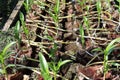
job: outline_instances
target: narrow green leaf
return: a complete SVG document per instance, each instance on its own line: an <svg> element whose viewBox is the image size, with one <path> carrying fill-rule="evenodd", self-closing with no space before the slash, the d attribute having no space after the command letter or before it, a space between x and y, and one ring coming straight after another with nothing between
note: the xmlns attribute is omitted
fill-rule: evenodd
<svg viewBox="0 0 120 80"><path fill-rule="evenodd" d="M104 64L103 62L104 70L104 76L108 70L108 66L109 68L108 63L108 58L109 54L113 51L116 46L117 48L117 44L114 43L119 42L120 42L120 38L117 38L115 39L109 43L105 50L104 51Z"/></svg>
<svg viewBox="0 0 120 80"><path fill-rule="evenodd" d="M4 63L4 58L1 54L0 57L0 63Z"/></svg>
<svg viewBox="0 0 120 80"><path fill-rule="evenodd" d="M7 44L3 50L1 55L4 56L9 48L14 44L17 42L12 42L8 44L8 46Z"/></svg>
<svg viewBox="0 0 120 80"><path fill-rule="evenodd" d="M18 39L19 39L19 35L20 27L20 21L17 21L17 22L15 26L14 32L15 34L15 38Z"/></svg>
<svg viewBox="0 0 120 80"><path fill-rule="evenodd" d="M98 51L102 52L103 50L99 47L100 48L96 48L91 51L93 52L96 51L94 52Z"/></svg>
<svg viewBox="0 0 120 80"><path fill-rule="evenodd" d="M13 64L8 64L6 67L6 69L10 67L15 67L17 65Z"/></svg>
<svg viewBox="0 0 120 80"><path fill-rule="evenodd" d="M84 18L83 21L84 19L84 23L88 30L89 30L89 21L87 17L86 16L82 17Z"/></svg>
<svg viewBox="0 0 120 80"><path fill-rule="evenodd" d="M100 14L102 9L101 8L101 2L102 1L98 0L96 5L97 7L98 14Z"/></svg>
<svg viewBox="0 0 120 80"><path fill-rule="evenodd" d="M84 30L81 24L79 28L79 29L81 37L81 41L83 48L84 46L85 41L84 36Z"/></svg>
<svg viewBox="0 0 120 80"><path fill-rule="evenodd" d="M120 38L116 38L118 39L114 39L113 41L109 43L105 50L105 54L109 54L117 45L114 43L119 42L120 42Z"/></svg>
<svg viewBox="0 0 120 80"><path fill-rule="evenodd" d="M54 8L54 12L57 14L59 13L60 1L58 0L56 0L56 4Z"/></svg>
<svg viewBox="0 0 120 80"><path fill-rule="evenodd" d="M120 0L116 0L119 2L120 4Z"/></svg>
<svg viewBox="0 0 120 80"><path fill-rule="evenodd" d="M20 20L23 25L24 19L24 15L21 11L20 14Z"/></svg>
<svg viewBox="0 0 120 80"><path fill-rule="evenodd" d="M40 51L39 55L40 65L41 72L42 71L48 74L49 74L49 71L48 64L45 58Z"/></svg>
<svg viewBox="0 0 120 80"><path fill-rule="evenodd" d="M60 67L69 62L71 62L71 60L63 60L65 61L60 61L58 64L58 69L60 69Z"/></svg>
<svg viewBox="0 0 120 80"><path fill-rule="evenodd" d="M14 54L16 52L10 52L12 51L8 52L5 54L5 55L4 59L9 58L11 54Z"/></svg>
<svg viewBox="0 0 120 80"><path fill-rule="evenodd" d="M4 73L3 69L0 69L0 73L3 74Z"/></svg>

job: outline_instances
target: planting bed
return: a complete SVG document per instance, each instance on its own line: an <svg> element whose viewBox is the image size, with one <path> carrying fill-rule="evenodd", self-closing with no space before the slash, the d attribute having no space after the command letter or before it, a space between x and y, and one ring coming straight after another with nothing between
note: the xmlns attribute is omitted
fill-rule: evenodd
<svg viewBox="0 0 120 80"><path fill-rule="evenodd" d="M57 78L55 78L53 73L51 67L49 67L51 72L51 77L52 75L54 80L119 80L120 76L119 68L120 64L119 65L120 59L119 49L120 47L119 43L120 31L120 13L117 6L120 6L120 4L119 0L110 0L110 2L106 0L59 0L45 0L34 0L32 4L30 5L30 9L25 17L25 25L28 30L29 34L27 36L26 34L23 27L22 23L21 22L20 36L22 41L19 48L19 44L13 47L14 50L16 54L11 55L11 57L6 60L8 65L9 63L14 64L19 67L15 67L16 73L13 70L15 69L11 68L7 70L10 74L10 80L22 80L23 78L27 80L43 80L44 77L41 73L39 65L40 58L39 55L40 53L43 54L48 64L52 62L57 65L60 60L71 60L71 62L64 64L66 65L61 66L59 71L57 73ZM14 40L18 41L14 38L14 33L13 31L13 35L10 36L14 42ZM118 37L118 42L117 40L115 41ZM113 45L108 45L111 43ZM11 75L13 72L15 74Z"/></svg>

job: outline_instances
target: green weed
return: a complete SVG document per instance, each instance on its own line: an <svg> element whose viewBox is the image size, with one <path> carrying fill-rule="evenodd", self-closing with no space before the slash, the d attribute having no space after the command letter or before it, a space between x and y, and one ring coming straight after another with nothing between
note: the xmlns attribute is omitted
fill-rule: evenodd
<svg viewBox="0 0 120 80"><path fill-rule="evenodd" d="M20 19L22 26L22 28L25 34L27 39L28 39L29 45L30 45L29 35L29 31L25 24L26 24L25 20L24 15L21 11L20 13Z"/></svg>
<svg viewBox="0 0 120 80"><path fill-rule="evenodd" d="M61 66L63 66L65 64L72 61L71 60L64 60L64 61L60 60L58 62L56 62L56 58L55 58L55 51L56 51L57 47L55 44L53 49L51 50L51 54L48 56L53 59L48 63L45 58L42 54L41 52L39 53L40 68L42 76L45 80L52 80L52 78L54 78L54 80L56 80L58 76L57 75L59 73L59 70L60 70ZM51 71L53 71L51 72ZM54 75L52 76L52 75ZM51 74L52 73L52 74ZM59 77L60 77L60 76Z"/></svg>
<svg viewBox="0 0 120 80"><path fill-rule="evenodd" d="M53 11L49 10L48 12L52 18L55 23L54 23L57 29L59 26L59 19L60 7L60 0L56 0L56 4L53 8ZM58 34L58 29L57 32Z"/></svg>
<svg viewBox="0 0 120 80"><path fill-rule="evenodd" d="M118 39L115 39L109 43L105 50L104 51L104 61L103 65L104 69L104 78L105 80L105 76L108 71L109 67L108 66L108 58L110 53L116 48L118 44L114 44L117 42L119 43L120 42L120 38L116 38Z"/></svg>
<svg viewBox="0 0 120 80"><path fill-rule="evenodd" d="M39 67L40 65L41 74L44 79L45 80L52 80L52 75L51 77L49 69L48 64L45 58L40 51L39 55L39 59L40 63Z"/></svg>
<svg viewBox="0 0 120 80"><path fill-rule="evenodd" d="M33 2L33 0L25 0L24 4L23 2L26 12L29 13L31 6Z"/></svg>
<svg viewBox="0 0 120 80"><path fill-rule="evenodd" d="M117 0L119 4L119 5L115 5L118 9L119 14L120 13L120 0Z"/></svg>
<svg viewBox="0 0 120 80"><path fill-rule="evenodd" d="M16 43L17 42L12 42L7 45L5 47L0 53L0 62L1 66L0 73L4 75L5 75L6 79L7 77L7 73L6 68L11 65L9 64L5 64L5 60L9 57L11 57L9 56L13 53L8 51L8 50L12 45Z"/></svg>
<svg viewBox="0 0 120 80"><path fill-rule="evenodd" d="M20 13L20 19L22 26L23 30L27 37L28 37L29 33L29 32L25 24L24 14L21 12Z"/></svg>
<svg viewBox="0 0 120 80"><path fill-rule="evenodd" d="M81 42L84 49L85 45L84 47L85 42L84 35L84 30L82 25L80 25L79 30L79 32L81 36Z"/></svg>
<svg viewBox="0 0 120 80"><path fill-rule="evenodd" d="M100 24L100 21L102 9L101 4L101 0L98 0L96 4L98 15L98 24Z"/></svg>
<svg viewBox="0 0 120 80"><path fill-rule="evenodd" d="M20 21L17 21L17 22L14 29L14 36L18 43L19 49L20 47L21 40L20 31Z"/></svg>
<svg viewBox="0 0 120 80"><path fill-rule="evenodd" d="M79 0L78 1L81 7L82 7L86 4L86 0L81 0L83 1Z"/></svg>
<svg viewBox="0 0 120 80"><path fill-rule="evenodd" d="M61 67L62 66L67 63L72 61L70 60L63 60L65 61L60 60L57 62L50 62L49 66L51 70L54 74L54 80L58 79L57 78L57 74L58 74Z"/></svg>

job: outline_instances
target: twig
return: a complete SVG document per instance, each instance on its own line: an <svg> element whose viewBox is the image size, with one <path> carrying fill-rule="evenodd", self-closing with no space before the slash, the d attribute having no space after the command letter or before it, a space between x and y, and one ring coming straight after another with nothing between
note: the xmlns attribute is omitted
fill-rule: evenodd
<svg viewBox="0 0 120 80"><path fill-rule="evenodd" d="M102 64L105 62L101 61L99 62L95 62L88 65L87 64L87 68L89 66ZM115 62L120 62L120 60L111 60L107 61L108 63Z"/></svg>

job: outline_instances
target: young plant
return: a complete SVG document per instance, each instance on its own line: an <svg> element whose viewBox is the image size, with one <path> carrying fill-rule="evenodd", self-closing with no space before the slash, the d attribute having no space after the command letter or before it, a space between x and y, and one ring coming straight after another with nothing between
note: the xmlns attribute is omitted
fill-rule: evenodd
<svg viewBox="0 0 120 80"><path fill-rule="evenodd" d="M109 43L105 50L104 51L104 61L103 65L104 69L104 80L105 80L105 76L108 71L108 60L109 54L119 45L114 43L118 42L119 43L120 42L120 38L116 38L118 39L115 39Z"/></svg>
<svg viewBox="0 0 120 80"><path fill-rule="evenodd" d="M29 35L29 31L25 24L25 20L24 15L21 11L20 13L20 19L22 26L22 28L25 34L27 39L28 39L29 43L30 46Z"/></svg>
<svg viewBox="0 0 120 80"><path fill-rule="evenodd" d="M54 43L54 45L52 49L50 51L50 55L49 56L52 60L49 64L49 66L51 70L54 74L54 80L56 80L57 76L58 72L59 74L60 67L69 62L71 62L71 60L63 60L65 61L59 60L58 63L55 55L55 51L56 52L58 47L56 43Z"/></svg>
<svg viewBox="0 0 120 80"><path fill-rule="evenodd" d="M60 0L56 0L56 4L53 8L53 12L52 10L49 10L48 12L52 18L54 22L55 26L57 30L57 32L56 37L58 35L58 31L59 23L59 19L60 7Z"/></svg>
<svg viewBox="0 0 120 80"><path fill-rule="evenodd" d="M81 39L82 47L84 48L85 47L84 43L85 44L84 34L84 30L82 25L80 25L79 30L80 36L81 34Z"/></svg>
<svg viewBox="0 0 120 80"><path fill-rule="evenodd" d="M57 27L59 26L59 17L60 7L59 9L60 5L60 0L56 0L56 4L54 8L54 13L55 13L53 17L53 18L55 22Z"/></svg>
<svg viewBox="0 0 120 80"><path fill-rule="evenodd" d="M39 56L39 58L40 64L39 64L41 72L41 74L44 79L45 80L52 80L52 75L51 77L49 69L48 64L45 58L40 51Z"/></svg>
<svg viewBox="0 0 120 80"><path fill-rule="evenodd" d="M9 64L5 64L5 60L9 57L10 57L10 56L12 52L8 52L8 49L14 44L16 43L14 42L12 42L7 45L5 47L0 53L0 62L1 66L0 73L6 76L4 77L7 78L7 72L6 69L8 65L9 67Z"/></svg>
<svg viewBox="0 0 120 80"><path fill-rule="evenodd" d="M29 32L25 24L25 20L24 15L21 11L20 13L20 19L22 26L23 30L27 37L28 37L29 33Z"/></svg>
<svg viewBox="0 0 120 80"><path fill-rule="evenodd" d="M89 21L87 17L85 15L83 18L85 26L86 26L86 27L88 31L90 26L89 25Z"/></svg>
<svg viewBox="0 0 120 80"><path fill-rule="evenodd" d="M102 9L101 4L101 0L98 0L96 4L97 9L98 13L98 24L100 24L100 21Z"/></svg>
<svg viewBox="0 0 120 80"><path fill-rule="evenodd" d="M33 0L25 0L24 5L26 12L29 13L31 6L33 2Z"/></svg>
<svg viewBox="0 0 120 80"><path fill-rule="evenodd" d="M70 60L63 60L65 61L60 60L57 62L53 62L55 61L50 62L49 66L50 68L54 74L54 80L58 79L57 78L57 74L58 74L61 67L62 66L67 63L72 61Z"/></svg>
<svg viewBox="0 0 120 80"><path fill-rule="evenodd" d="M86 28L88 34L90 37L90 34L89 30L90 26L88 18L85 16L83 18L84 24Z"/></svg>
<svg viewBox="0 0 120 80"><path fill-rule="evenodd" d="M51 16L53 19L55 23L55 26L58 27L59 25L59 17L60 7L59 9L60 5L60 0L56 0L56 4L53 9L53 12L51 11L48 12Z"/></svg>
<svg viewBox="0 0 120 80"><path fill-rule="evenodd" d="M14 36L18 43L19 49L20 47L21 40L20 31L20 21L17 21L17 22L14 29Z"/></svg>
<svg viewBox="0 0 120 80"><path fill-rule="evenodd" d="M85 7L83 6L87 3L85 1L87 0L81 0L83 1L79 0L78 1L81 7Z"/></svg>

